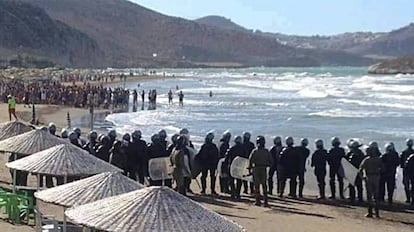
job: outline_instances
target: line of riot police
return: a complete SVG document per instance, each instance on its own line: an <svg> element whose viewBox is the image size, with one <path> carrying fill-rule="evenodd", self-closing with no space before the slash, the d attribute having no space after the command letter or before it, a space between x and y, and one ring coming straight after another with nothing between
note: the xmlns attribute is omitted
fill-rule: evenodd
<svg viewBox="0 0 414 232"><path fill-rule="evenodd" d="M220 139L218 146L214 143L214 134L210 132L206 135L205 140L199 151L195 156L201 176L201 194L205 194L207 187L207 177L210 176L210 191L212 195L216 195L216 178L219 177L219 189L221 193L228 194L235 199L240 199L242 187L245 194L256 194L256 203L260 203L260 198L258 186L263 184L263 194L267 205L267 194L274 194L273 176L277 176L276 193L279 197L284 197L287 180L289 180L288 196L295 198L302 198L305 182L306 163L309 159L318 183L320 200L325 198L325 179L328 174L331 194L329 198L334 199L338 197L344 200L344 172L341 162L343 158L349 161L356 169L360 169L363 161L372 155L380 158L378 193L373 196L377 201L384 201L386 194L388 203L392 204L396 185L395 180L396 172L398 167L402 167L404 188L407 203L414 204L414 159L413 140L407 139L406 143L407 147L401 154L397 153L393 143L386 143L384 153L381 154L376 143L372 142L364 153L359 142L351 139L347 141L348 152L342 147L339 138L335 137L330 140L332 146L329 150L325 149L323 141L319 139L315 141L315 150L312 154L308 148L309 143L306 138L302 138L299 145L295 146L293 138L287 137L283 145L281 137L275 137L270 151L266 149L264 137L259 136L256 142L257 148L251 141L251 134L245 131L242 136L235 136L232 143L232 134L226 130ZM130 135L125 133L119 140L114 129L105 135L90 131L87 141L80 138L80 129L76 128L72 131L62 130L61 137L68 138L71 143L84 149L93 155L122 169L127 176L142 183L148 175L148 161L153 158L168 157L173 153L174 149L182 149L184 155L191 159L187 148L193 146L190 140L188 129L182 129L179 134L171 135L171 145L167 141L167 134L165 130L161 130L151 136L151 142L147 144L142 138L142 134L138 129ZM253 178L253 183L233 178L230 174L230 165L236 157L250 159ZM356 176L355 182L345 187L349 188L349 200L363 202L363 179L367 177L361 174ZM185 192L192 192L190 188L191 179L198 176L185 175L182 180L185 187ZM153 181L149 179L149 185L161 185L161 181ZM48 128L52 134L56 134L56 127L52 125ZM172 186L171 181L166 181L165 185ZM197 167L191 167L191 162L187 161L191 170ZM265 169L267 175L262 175ZM263 183L262 178L268 179ZM217 164L222 160L221 166ZM218 166L221 170L216 170ZM365 171L361 169L361 173Z"/></svg>

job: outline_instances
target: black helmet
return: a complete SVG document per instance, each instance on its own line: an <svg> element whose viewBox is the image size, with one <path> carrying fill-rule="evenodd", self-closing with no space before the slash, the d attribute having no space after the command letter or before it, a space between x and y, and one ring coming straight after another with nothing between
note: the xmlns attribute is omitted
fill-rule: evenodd
<svg viewBox="0 0 414 232"><path fill-rule="evenodd" d="M40 128L41 131L48 132L49 131L48 127L44 126Z"/></svg>
<svg viewBox="0 0 414 232"><path fill-rule="evenodd" d="M339 138L337 137L332 137L331 142L332 146L334 146L335 147L340 145L341 143Z"/></svg>
<svg viewBox="0 0 414 232"><path fill-rule="evenodd" d="M274 136L273 143L276 145L282 145L282 140L280 136L276 136L275 138Z"/></svg>
<svg viewBox="0 0 414 232"><path fill-rule="evenodd" d="M90 131L88 136L89 140L94 141L96 141L98 137L98 135L96 131Z"/></svg>
<svg viewBox="0 0 414 232"><path fill-rule="evenodd" d="M234 141L236 144L241 144L242 142L242 137L240 136L235 136Z"/></svg>
<svg viewBox="0 0 414 232"><path fill-rule="evenodd" d="M165 140L167 136L167 134L165 130L163 129L161 129L158 133L160 137L161 140Z"/></svg>
<svg viewBox="0 0 414 232"><path fill-rule="evenodd" d="M290 137L286 137L285 140L285 142L287 146L292 146L294 143L294 139L293 138L289 136Z"/></svg>
<svg viewBox="0 0 414 232"><path fill-rule="evenodd" d="M305 147L308 146L309 142L307 138L302 138L300 142L301 142L301 145Z"/></svg>
<svg viewBox="0 0 414 232"><path fill-rule="evenodd" d="M181 135L177 137L177 141L176 145L177 147L181 147L185 146L186 139L185 136Z"/></svg>
<svg viewBox="0 0 414 232"><path fill-rule="evenodd" d="M71 133L70 131L68 138L69 136L69 140L72 140L70 141L78 139L78 134L77 136L76 132L72 131Z"/></svg>
<svg viewBox="0 0 414 232"><path fill-rule="evenodd" d="M55 134L57 129L55 124L51 122L51 124L50 122L48 127L50 128L48 128L50 133L53 134Z"/></svg>
<svg viewBox="0 0 414 232"><path fill-rule="evenodd" d="M207 134L205 138L205 141L208 142L212 142L214 139L214 133L211 132L207 133Z"/></svg>
<svg viewBox="0 0 414 232"><path fill-rule="evenodd" d="M225 130L227 131L223 132L222 139L224 140L228 140L228 142L231 138L231 132L229 130Z"/></svg>
<svg viewBox="0 0 414 232"><path fill-rule="evenodd" d="M315 146L318 148L323 147L323 140L321 139L316 139L315 142Z"/></svg>
<svg viewBox="0 0 414 232"><path fill-rule="evenodd" d="M188 135L189 133L188 129L184 128L180 130L179 133L181 135Z"/></svg>
<svg viewBox="0 0 414 232"><path fill-rule="evenodd" d="M110 145L110 140L109 136L103 136L101 139L101 143L102 145L106 145L110 146L111 144Z"/></svg>
<svg viewBox="0 0 414 232"><path fill-rule="evenodd" d="M262 136L258 136L256 140L257 145L261 147L264 147L265 145L265 138Z"/></svg>
<svg viewBox="0 0 414 232"><path fill-rule="evenodd" d="M251 137L251 133L247 132L243 132L243 138L245 141L249 141Z"/></svg>
<svg viewBox="0 0 414 232"><path fill-rule="evenodd" d="M171 140L173 144L176 144L178 140L178 137L181 135L177 134L175 134L171 136Z"/></svg>
<svg viewBox="0 0 414 232"><path fill-rule="evenodd" d="M108 137L111 139L115 139L117 135L116 130L113 129L108 132Z"/></svg>
<svg viewBox="0 0 414 232"><path fill-rule="evenodd" d="M157 134L153 134L151 137L151 139L152 143L156 143L160 141L160 137L158 133Z"/></svg>
<svg viewBox="0 0 414 232"><path fill-rule="evenodd" d="M79 128L74 128L73 131L74 132L78 135L78 139L81 135L81 129Z"/></svg>
<svg viewBox="0 0 414 232"><path fill-rule="evenodd" d="M64 128L63 128L61 132L61 138L68 138L68 130Z"/></svg>
<svg viewBox="0 0 414 232"><path fill-rule="evenodd" d="M412 139L407 139L406 141L406 145L410 147L412 147L414 143Z"/></svg>
<svg viewBox="0 0 414 232"><path fill-rule="evenodd" d="M122 139L129 142L131 139L131 135L130 137L129 133L127 133L123 135Z"/></svg>
<svg viewBox="0 0 414 232"><path fill-rule="evenodd" d="M137 140L141 139L142 135L141 131L139 130L135 130L132 134L132 138L136 140Z"/></svg>

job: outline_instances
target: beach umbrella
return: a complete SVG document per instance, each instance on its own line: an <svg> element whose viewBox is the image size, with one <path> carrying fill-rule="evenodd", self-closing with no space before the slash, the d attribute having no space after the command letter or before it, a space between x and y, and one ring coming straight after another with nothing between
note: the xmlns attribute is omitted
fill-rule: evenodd
<svg viewBox="0 0 414 232"><path fill-rule="evenodd" d="M28 132L0 141L0 151L5 152L13 153L14 157L13 160L17 160L17 155L22 156L30 155L37 152L44 150L59 144L65 144L63 143L69 144L68 142L53 135L48 132L37 129L38 130L32 130ZM16 180L16 168L13 171L13 192L15 192Z"/></svg>
<svg viewBox="0 0 414 232"><path fill-rule="evenodd" d="M65 209L74 206L88 203L108 197L114 196L144 188L144 186L118 172L105 172L77 181L59 186L41 191L35 193L35 197L41 201L63 207L63 223L66 231L66 218L64 214Z"/></svg>
<svg viewBox="0 0 414 232"><path fill-rule="evenodd" d="M21 122L16 121L10 122L9 122L3 125L3 126L0 130L0 141L18 135L19 135L30 131L34 129L32 127Z"/></svg>
<svg viewBox="0 0 414 232"><path fill-rule="evenodd" d="M77 181L59 186L34 193L36 198L48 203L65 207L70 207L84 204L99 200L108 197L118 195L140 189L144 188L144 186L133 180L118 172L105 172Z"/></svg>
<svg viewBox="0 0 414 232"><path fill-rule="evenodd" d="M113 232L131 232L135 231L148 232L156 231L160 232L167 231L178 231L182 232L191 231L245 231L241 226L210 210L182 195L166 187L150 187L97 201L69 209L65 213L67 217L77 224L94 229Z"/></svg>
<svg viewBox="0 0 414 232"><path fill-rule="evenodd" d="M86 151L71 144L67 143L65 144L60 144L15 161L6 163L6 166L12 169L23 171L36 174L57 176L61 176L65 177L70 176L88 176L104 172L121 172L122 170L90 154Z"/></svg>
<svg viewBox="0 0 414 232"><path fill-rule="evenodd" d="M7 139L0 141L0 151L14 153L24 155L30 155L60 144L69 144L69 142L59 138L53 135L48 132L37 129L38 130L34 130L15 136L11 137Z"/></svg>

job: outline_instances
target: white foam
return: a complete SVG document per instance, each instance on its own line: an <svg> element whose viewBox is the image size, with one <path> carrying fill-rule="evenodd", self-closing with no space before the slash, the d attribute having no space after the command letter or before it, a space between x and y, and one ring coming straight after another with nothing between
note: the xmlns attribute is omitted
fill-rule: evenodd
<svg viewBox="0 0 414 232"><path fill-rule="evenodd" d="M403 104L399 103L392 103L374 102L370 102L361 100L345 99L338 99L337 101L339 102L351 104L356 104L362 106L370 106L383 107L394 108L403 109L407 109L414 110L414 106L412 105Z"/></svg>

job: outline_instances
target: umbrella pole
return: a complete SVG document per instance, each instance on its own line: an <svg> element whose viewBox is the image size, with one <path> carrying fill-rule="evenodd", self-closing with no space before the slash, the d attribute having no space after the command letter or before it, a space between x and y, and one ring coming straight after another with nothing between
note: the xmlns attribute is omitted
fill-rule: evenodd
<svg viewBox="0 0 414 232"><path fill-rule="evenodd" d="M67 230L67 222L65 212L65 207L63 207L63 232L66 232Z"/></svg>
<svg viewBox="0 0 414 232"><path fill-rule="evenodd" d="M11 170L13 171L13 191L14 195L16 193L16 189L17 175L17 170L15 169ZM13 155L13 160L16 161L17 159L17 155L15 152Z"/></svg>
<svg viewBox="0 0 414 232"><path fill-rule="evenodd" d="M36 213L36 221L35 223L36 227L36 231L40 231L41 226L42 222L41 221L41 217L40 212L38 208L38 204L37 203L35 207ZM37 174L37 191L41 190L40 189L40 174Z"/></svg>
<svg viewBox="0 0 414 232"><path fill-rule="evenodd" d="M63 207L63 232L66 232L67 230L67 222L65 212L65 207ZM65 173L64 178L64 184L68 183L67 182L67 176Z"/></svg>

